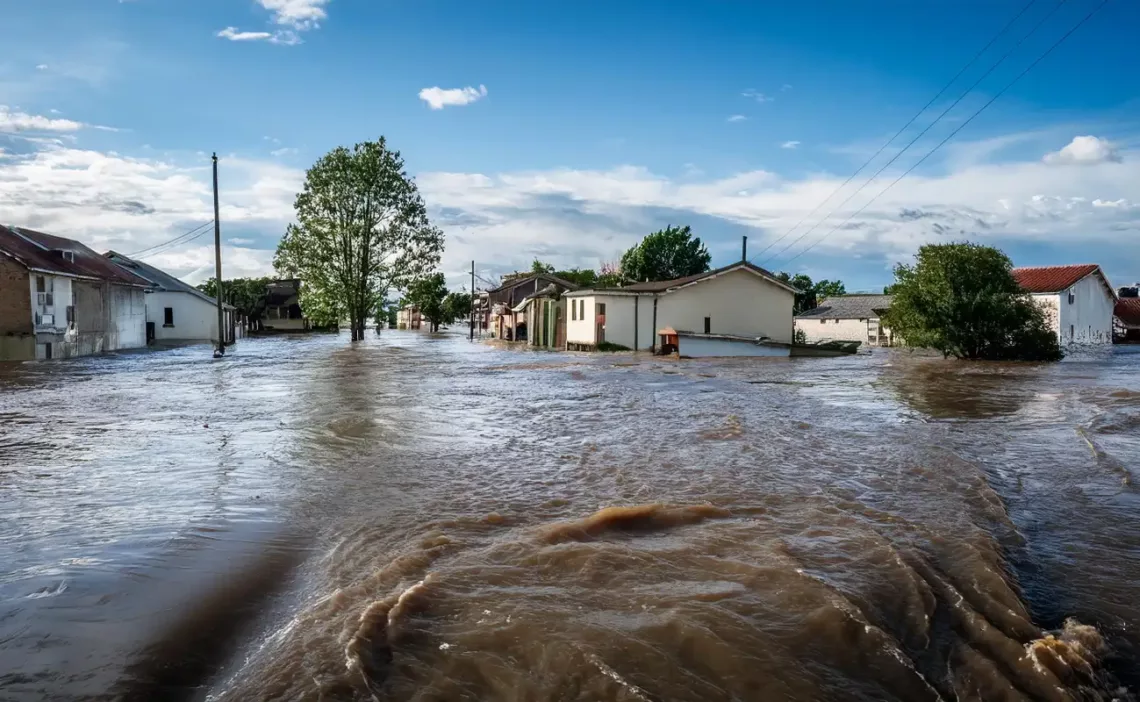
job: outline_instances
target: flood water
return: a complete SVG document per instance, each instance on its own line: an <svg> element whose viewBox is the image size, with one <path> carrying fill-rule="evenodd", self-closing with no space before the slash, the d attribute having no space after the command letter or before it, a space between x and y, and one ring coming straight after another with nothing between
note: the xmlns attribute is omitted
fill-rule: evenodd
<svg viewBox="0 0 1140 702"><path fill-rule="evenodd" d="M687 361L507 351L449 336L373 332L356 346L343 335L241 341L230 358L214 362L206 347L55 362L0 365L0 700L616 700L1129 700L1140 682L1140 500L1131 473L1140 470L1140 354L1117 348L1047 366L970 364L887 352L837 359Z"/></svg>

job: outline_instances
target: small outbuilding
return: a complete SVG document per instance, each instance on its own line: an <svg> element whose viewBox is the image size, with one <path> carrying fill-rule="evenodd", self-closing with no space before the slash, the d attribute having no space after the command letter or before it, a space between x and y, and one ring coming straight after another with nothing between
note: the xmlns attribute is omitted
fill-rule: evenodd
<svg viewBox="0 0 1140 702"><path fill-rule="evenodd" d="M895 342L892 333L882 322L882 315L891 306L892 296L877 294L852 294L827 297L815 308L802 313L795 318L795 328L805 342L838 341L857 341L869 346L891 346Z"/></svg>

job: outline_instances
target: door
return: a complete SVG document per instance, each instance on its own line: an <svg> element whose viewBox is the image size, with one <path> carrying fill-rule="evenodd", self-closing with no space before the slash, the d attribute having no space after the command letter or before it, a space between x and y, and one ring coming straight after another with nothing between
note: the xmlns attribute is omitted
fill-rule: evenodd
<svg viewBox="0 0 1140 702"><path fill-rule="evenodd" d="M600 344L605 343L605 331L606 309L605 303L596 303L596 313L595 317L596 323L596 332L595 336L596 340L596 344Z"/></svg>

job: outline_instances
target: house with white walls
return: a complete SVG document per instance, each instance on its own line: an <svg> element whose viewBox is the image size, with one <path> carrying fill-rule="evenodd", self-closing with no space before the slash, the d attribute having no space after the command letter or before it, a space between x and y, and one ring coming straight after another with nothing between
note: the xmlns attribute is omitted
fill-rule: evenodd
<svg viewBox="0 0 1140 702"><path fill-rule="evenodd" d="M112 251L104 254L106 258L151 283L145 294L147 341L170 342L218 342L217 300L194 287L157 268L139 260ZM234 343L237 332L237 311L232 305L223 304L223 327L226 345Z"/></svg>
<svg viewBox="0 0 1140 702"><path fill-rule="evenodd" d="M0 226L0 360L24 360L64 358L146 346L146 310L144 296L150 282L113 263L78 241L14 226Z"/></svg>
<svg viewBox="0 0 1140 702"><path fill-rule="evenodd" d="M867 346L891 346L894 342L892 332L881 321L882 314L890 307L892 296L877 294L852 294L825 297L816 308L803 312L795 317L795 329L805 342L811 343L837 340L858 341Z"/></svg>
<svg viewBox="0 0 1140 702"><path fill-rule="evenodd" d="M1098 265L1094 264L1014 268L1012 272L1019 285L1031 295L1035 303L1041 307L1051 328L1057 334L1060 345L1111 344L1113 339L1113 315L1117 300L1116 293Z"/></svg>
<svg viewBox="0 0 1140 702"><path fill-rule="evenodd" d="M722 268L674 280L638 283L619 288L576 290L563 294L568 308L566 343L569 350L594 350L601 344L610 344L637 350L657 350L659 330L668 329L675 333L762 339L791 344L793 337L793 308L796 289L760 267L741 261Z"/></svg>

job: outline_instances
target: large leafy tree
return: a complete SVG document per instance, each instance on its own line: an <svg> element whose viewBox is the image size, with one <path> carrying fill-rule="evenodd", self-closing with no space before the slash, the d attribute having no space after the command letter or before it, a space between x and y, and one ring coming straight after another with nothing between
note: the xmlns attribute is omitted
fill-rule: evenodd
<svg viewBox="0 0 1140 702"><path fill-rule="evenodd" d="M914 265L896 265L892 305L883 320L907 345L937 349L947 356L967 359L1053 361L1063 357L1056 335L1048 328L1043 312L1020 287L1012 275L1010 259L998 249L971 243L924 245L916 254Z"/></svg>
<svg viewBox="0 0 1140 702"><path fill-rule="evenodd" d="M266 288L273 278L265 277L259 278L238 278L222 281L222 301L235 307L239 314L247 318L251 329L258 328L264 315ZM197 286L199 290L212 297L217 297L217 286L216 279L211 278Z"/></svg>
<svg viewBox="0 0 1140 702"><path fill-rule="evenodd" d="M444 274L438 272L416 280L407 290L406 301L417 306L422 317L428 321L433 332L438 331L440 324L451 321L447 319L447 309L445 303L448 293Z"/></svg>
<svg viewBox="0 0 1140 702"><path fill-rule="evenodd" d="M470 293L462 292L449 292L444 299L443 303L444 309L444 319L449 324L461 319L468 319L472 305L472 297Z"/></svg>
<svg viewBox="0 0 1140 702"><path fill-rule="evenodd" d="M289 225L273 260L278 271L300 277L308 293L349 321L353 340L363 339L365 321L375 313L391 289L405 289L435 269L443 249L443 234L428 221L425 205L413 180L407 174L399 152L389 150L383 137L376 141L360 143L351 148L338 147L319 159L307 172L304 187L294 203L298 223Z"/></svg>
<svg viewBox="0 0 1140 702"><path fill-rule="evenodd" d="M668 280L706 272L710 269L711 256L700 239L693 236L689 226L679 227L670 226L662 230L649 234L637 245L628 250L621 258L621 272L627 278L639 282Z"/></svg>
<svg viewBox="0 0 1140 702"><path fill-rule="evenodd" d="M840 281L823 280L813 283L812 279L805 274L792 275L786 272L780 272L775 276L780 280L793 286L798 290L795 296L793 312L797 315L817 307L823 299L827 297L846 294L845 285Z"/></svg>

